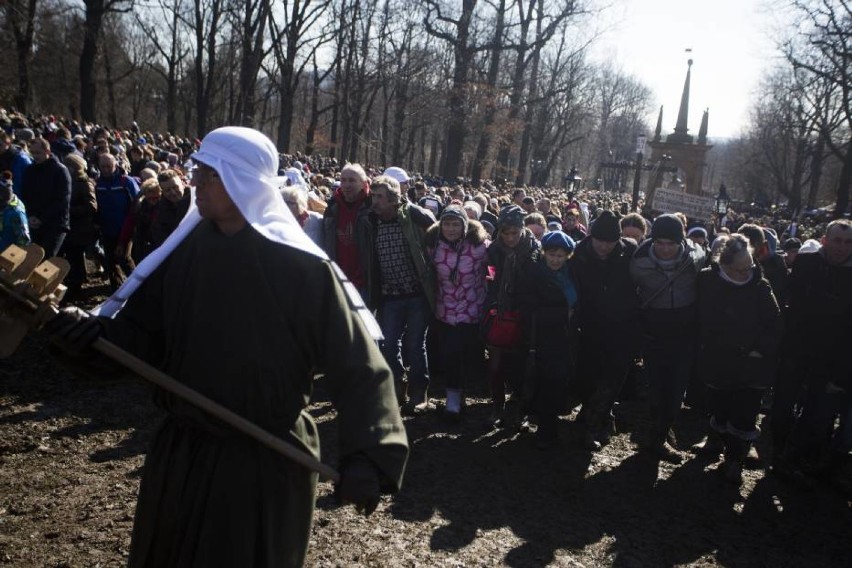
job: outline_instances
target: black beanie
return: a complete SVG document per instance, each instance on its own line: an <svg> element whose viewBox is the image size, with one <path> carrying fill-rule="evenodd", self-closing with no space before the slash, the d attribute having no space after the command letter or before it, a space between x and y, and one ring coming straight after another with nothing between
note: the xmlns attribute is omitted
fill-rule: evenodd
<svg viewBox="0 0 852 568"><path fill-rule="evenodd" d="M652 225L650 236L652 240L661 239L670 240L679 243L684 240L685 236L683 223L675 214L664 214L656 218Z"/></svg>
<svg viewBox="0 0 852 568"><path fill-rule="evenodd" d="M596 239L603 241L610 242L618 241L621 237L621 230L619 220L615 214L611 211L605 210L591 223L591 236Z"/></svg>

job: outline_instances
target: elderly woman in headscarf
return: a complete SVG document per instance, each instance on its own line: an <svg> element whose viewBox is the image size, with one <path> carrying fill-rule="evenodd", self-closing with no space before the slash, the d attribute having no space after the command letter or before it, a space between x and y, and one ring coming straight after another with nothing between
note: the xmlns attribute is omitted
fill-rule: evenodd
<svg viewBox="0 0 852 568"><path fill-rule="evenodd" d="M316 212L308 210L307 194L295 186L289 186L281 189L281 195L288 208L307 235L319 246L322 241L322 225L323 219L322 215Z"/></svg>
<svg viewBox="0 0 852 568"><path fill-rule="evenodd" d="M301 170L295 167L291 167L284 170L283 174L286 179L285 184L286 187L294 187L304 194L307 210L323 214L327 206L325 202L317 193L305 179Z"/></svg>

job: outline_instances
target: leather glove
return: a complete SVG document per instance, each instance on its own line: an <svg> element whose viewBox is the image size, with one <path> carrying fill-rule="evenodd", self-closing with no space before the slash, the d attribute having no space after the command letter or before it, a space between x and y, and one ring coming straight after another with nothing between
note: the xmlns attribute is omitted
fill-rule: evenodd
<svg viewBox="0 0 852 568"><path fill-rule="evenodd" d="M52 343L67 355L78 357L87 355L92 345L103 333L103 326L99 319L76 307L65 307L43 326L42 330L47 334Z"/></svg>
<svg viewBox="0 0 852 568"><path fill-rule="evenodd" d="M354 503L357 511L367 517L373 513L377 507L380 500L381 491L380 487L379 472L366 456L356 455L348 460L341 470L341 479L336 488L336 496L340 504Z"/></svg>

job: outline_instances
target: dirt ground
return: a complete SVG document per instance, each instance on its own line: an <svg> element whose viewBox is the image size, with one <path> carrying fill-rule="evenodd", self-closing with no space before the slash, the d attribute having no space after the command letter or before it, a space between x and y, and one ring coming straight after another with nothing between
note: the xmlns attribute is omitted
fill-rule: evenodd
<svg viewBox="0 0 852 568"><path fill-rule="evenodd" d="M412 451L402 492L384 501L370 519L357 516L352 508L336 507L329 482L321 482L307 566L573 567L578 566L852 566L852 496L826 486L804 491L764 473L766 444L760 441L739 491L719 479L715 464L687 455L683 465L659 464L636 450L648 415L643 397L617 406L618 434L600 453L590 454L577 445L571 416L562 417L559 446L546 452L535 448L530 434L491 430L485 425L488 412L484 389L476 388L462 423L449 423L437 413L405 418ZM44 341L31 335L13 356L0 362L0 564L23 567L120 566L126 564L136 497L147 445L161 415L151 401L150 388L140 381L93 382L77 379L48 356ZM335 415L319 379L312 411L320 426L326 463L335 464ZM704 421L700 412L685 408L678 426L679 445L685 448L700 438ZM432 394L442 395L439 384Z"/></svg>

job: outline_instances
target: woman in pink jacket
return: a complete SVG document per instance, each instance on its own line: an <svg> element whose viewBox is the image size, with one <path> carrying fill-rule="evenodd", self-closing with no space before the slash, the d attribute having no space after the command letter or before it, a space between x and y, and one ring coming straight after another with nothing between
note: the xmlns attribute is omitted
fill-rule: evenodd
<svg viewBox="0 0 852 568"><path fill-rule="evenodd" d="M446 373L447 395L446 412L448 417L458 418L464 404L463 391L465 377L481 375L484 347L480 338L479 327L486 295L485 270L486 247L490 244L487 233L479 222L468 218L467 214L460 206L450 205L443 210L437 223L430 228L427 234L427 246L436 268L438 282L435 308L438 354Z"/></svg>

